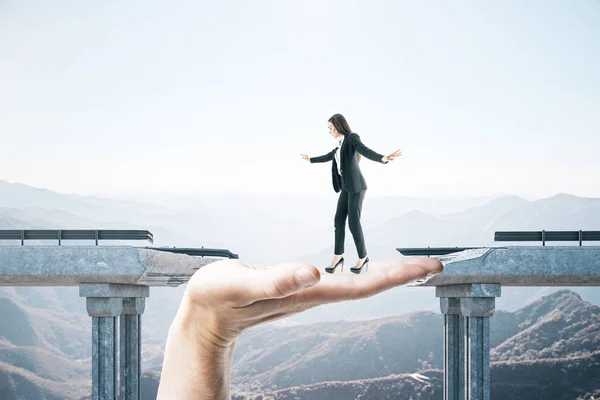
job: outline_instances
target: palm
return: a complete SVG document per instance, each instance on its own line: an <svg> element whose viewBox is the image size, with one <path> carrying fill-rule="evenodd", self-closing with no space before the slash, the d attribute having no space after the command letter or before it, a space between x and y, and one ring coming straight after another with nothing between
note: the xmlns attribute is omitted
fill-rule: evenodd
<svg viewBox="0 0 600 400"><path fill-rule="evenodd" d="M371 262L373 271L361 276L349 275L321 275L315 267L299 263L289 263L271 267L251 265L239 260L224 260L206 265L193 275L186 290L186 297L194 310L198 310L199 321L205 321L206 327L215 336L227 341L232 341L247 328L269 321L289 316L323 304L368 297L392 288L442 270L441 262L433 258L400 258L387 261ZM307 288L298 285L294 278L294 272L300 268L308 268L319 280L316 284Z"/></svg>
<svg viewBox="0 0 600 400"><path fill-rule="evenodd" d="M403 260L399 258L385 261L371 261L370 266L373 270L361 276L343 274L333 275L327 274L322 277L318 284L295 295L301 303L311 304L311 308L318 305L348 300L354 300L371 296L424 277L431 273L442 271L442 264L435 258L426 258Z"/></svg>

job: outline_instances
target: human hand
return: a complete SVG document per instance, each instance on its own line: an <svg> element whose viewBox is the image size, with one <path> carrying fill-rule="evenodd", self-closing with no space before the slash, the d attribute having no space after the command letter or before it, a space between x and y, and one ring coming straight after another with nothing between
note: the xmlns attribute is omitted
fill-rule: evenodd
<svg viewBox="0 0 600 400"><path fill-rule="evenodd" d="M394 152L390 154L383 157L382 160L383 161L391 161L400 156L401 154L400 148Z"/></svg>
<svg viewBox="0 0 600 400"><path fill-rule="evenodd" d="M301 263L288 263L270 267L251 265L239 260L224 260L206 265L196 272L190 280L182 301L182 307L185 311L185 319L191 320L203 338L214 345L224 347L228 346L245 330L256 325L288 316L323 304L369 297L381 292L442 271L442 265L436 258L412 258L405 257L384 261L371 261L369 273L357 276L341 274L321 276L319 270L313 266Z"/></svg>
<svg viewBox="0 0 600 400"><path fill-rule="evenodd" d="M239 260L223 260L203 266L190 279L176 316L169 330L157 399L193 399L202 398L220 400L230 399L231 366L237 337L246 329L259 324L291 315L322 304L368 297L392 288L442 271L442 264L435 258L404 258L380 262L371 262L371 269L367 275L329 275L321 276L319 270L313 266L301 263L287 263L268 268L249 264Z"/></svg>
<svg viewBox="0 0 600 400"><path fill-rule="evenodd" d="M301 154L301 157L305 160L310 161L310 157L309 156L305 154Z"/></svg>

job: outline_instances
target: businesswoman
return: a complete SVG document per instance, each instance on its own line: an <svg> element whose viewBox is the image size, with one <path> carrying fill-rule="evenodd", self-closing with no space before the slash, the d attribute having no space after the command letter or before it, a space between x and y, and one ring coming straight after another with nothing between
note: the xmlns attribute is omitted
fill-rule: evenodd
<svg viewBox="0 0 600 400"><path fill-rule="evenodd" d="M356 247L359 259L351 271L359 274L364 266L368 271L368 259L362 228L360 222L361 209L367 186L358 164L362 155L371 160L386 164L402 154L399 150L385 156L370 149L362 143L359 135L353 132L343 115L335 114L328 121L329 134L337 141L337 146L330 152L322 156L310 157L305 154L301 154L302 158L313 163L319 163L332 161L332 180L335 193L340 192L334 222L335 237L334 256L330 267L325 268L326 272L333 273L339 264L343 270L344 257L343 259L346 219L348 217L348 222Z"/></svg>

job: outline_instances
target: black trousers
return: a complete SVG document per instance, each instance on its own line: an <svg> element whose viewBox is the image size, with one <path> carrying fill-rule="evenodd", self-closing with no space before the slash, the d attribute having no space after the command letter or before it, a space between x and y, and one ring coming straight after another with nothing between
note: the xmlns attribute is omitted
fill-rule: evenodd
<svg viewBox="0 0 600 400"><path fill-rule="evenodd" d="M367 255L363 233L360 220L362 205L366 191L366 189L357 193L349 193L343 187L339 195L336 212L334 220L335 236L334 255L340 255L344 253L345 230L346 224L346 217L348 220L349 228L354 240L359 258L363 259Z"/></svg>

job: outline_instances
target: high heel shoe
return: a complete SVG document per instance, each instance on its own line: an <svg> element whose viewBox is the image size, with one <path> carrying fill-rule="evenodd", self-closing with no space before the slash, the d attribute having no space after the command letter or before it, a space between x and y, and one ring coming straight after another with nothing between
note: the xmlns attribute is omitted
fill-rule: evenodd
<svg viewBox="0 0 600 400"><path fill-rule="evenodd" d="M334 273L337 266L341 264L341 270L343 273L343 269L344 259L342 256L341 259L332 267L327 267L326 266L325 271L329 273Z"/></svg>
<svg viewBox="0 0 600 400"><path fill-rule="evenodd" d="M362 265L358 268L352 267L350 268L351 272L355 273L356 274L360 274L361 271L363 267L365 267L365 271L368 271L368 265L369 259L367 256L366 258Z"/></svg>

